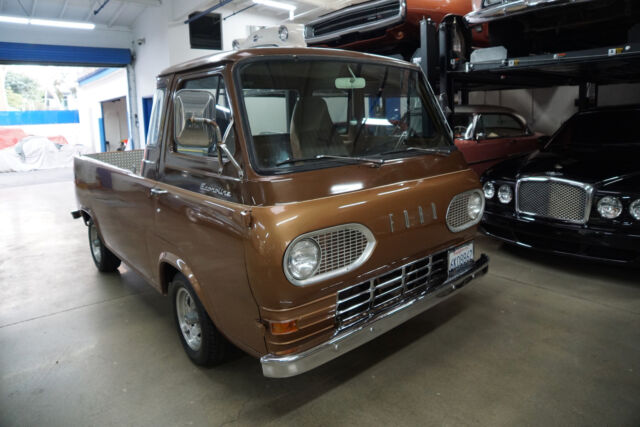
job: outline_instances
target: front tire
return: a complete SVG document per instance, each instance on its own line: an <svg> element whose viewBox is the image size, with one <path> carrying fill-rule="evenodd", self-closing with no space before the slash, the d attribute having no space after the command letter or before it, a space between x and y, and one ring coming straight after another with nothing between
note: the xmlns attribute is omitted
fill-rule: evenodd
<svg viewBox="0 0 640 427"><path fill-rule="evenodd" d="M93 260L97 268L101 272L115 272L121 263L121 260L118 258L104 245L96 227L93 221L91 220L88 225L88 231L90 250Z"/></svg>
<svg viewBox="0 0 640 427"><path fill-rule="evenodd" d="M172 301L174 319L180 339L185 351L194 364L201 366L212 366L220 363L225 360L229 344L214 325L189 282L184 275L178 273L170 284L169 295Z"/></svg>

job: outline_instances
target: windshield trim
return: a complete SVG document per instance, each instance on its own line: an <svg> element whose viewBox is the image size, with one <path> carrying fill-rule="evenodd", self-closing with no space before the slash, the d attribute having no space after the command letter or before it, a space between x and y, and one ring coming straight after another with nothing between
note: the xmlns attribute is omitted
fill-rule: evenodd
<svg viewBox="0 0 640 427"><path fill-rule="evenodd" d="M443 136L448 142L452 152L457 149L453 141L453 132L437 99L421 68L413 64L406 62L405 63L387 58L383 61L342 56L338 57L330 55L307 55L285 54L274 54L243 59L234 64L232 70L234 87L238 104L239 124L245 137L245 143L251 169L258 175L267 176L281 175L330 168L359 165L355 161L351 164L335 159L326 159L297 166L272 168L260 168L255 157L254 142L248 123L248 119L241 81L241 70L254 62L265 62L270 60L315 61L347 62L377 65L396 68L407 69L418 73L422 87L426 89L427 106L435 110L435 116L439 118L445 134ZM399 153L395 157L379 156L390 161L404 158L430 155L426 153L409 150L407 152Z"/></svg>

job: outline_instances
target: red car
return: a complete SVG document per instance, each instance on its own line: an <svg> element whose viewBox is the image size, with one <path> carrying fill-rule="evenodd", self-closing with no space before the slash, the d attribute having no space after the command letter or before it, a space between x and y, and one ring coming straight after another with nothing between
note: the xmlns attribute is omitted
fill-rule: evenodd
<svg viewBox="0 0 640 427"><path fill-rule="evenodd" d="M531 131L523 117L513 110L505 107L482 105L455 106L455 112L452 116L450 122L454 131L455 144L463 154L470 167L479 175L491 166L512 156L537 150L547 139L543 134Z"/></svg>

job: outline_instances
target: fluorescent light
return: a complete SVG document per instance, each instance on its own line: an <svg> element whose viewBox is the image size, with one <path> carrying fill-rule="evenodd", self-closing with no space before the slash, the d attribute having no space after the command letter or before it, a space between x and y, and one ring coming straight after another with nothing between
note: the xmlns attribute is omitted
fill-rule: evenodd
<svg viewBox="0 0 640 427"><path fill-rule="evenodd" d="M295 10L296 6L271 0L253 0L254 3L263 5L275 8L286 10L291 12Z"/></svg>
<svg viewBox="0 0 640 427"><path fill-rule="evenodd" d="M32 19L12 16L0 15L0 22L19 24L29 24L39 26L55 27L64 28L77 29L92 30L95 28L95 24L87 22L65 21L42 19Z"/></svg>
<svg viewBox="0 0 640 427"><path fill-rule="evenodd" d="M28 24L30 19L17 17L9 16L0 16L0 22L12 23L19 24Z"/></svg>
<svg viewBox="0 0 640 427"><path fill-rule="evenodd" d="M30 19L29 21L31 25L44 26L66 28L78 29L93 30L96 24L84 22L62 21L55 20L35 19Z"/></svg>
<svg viewBox="0 0 640 427"><path fill-rule="evenodd" d="M381 118L364 118L363 122L368 125L388 126L392 126L392 125L387 119Z"/></svg>

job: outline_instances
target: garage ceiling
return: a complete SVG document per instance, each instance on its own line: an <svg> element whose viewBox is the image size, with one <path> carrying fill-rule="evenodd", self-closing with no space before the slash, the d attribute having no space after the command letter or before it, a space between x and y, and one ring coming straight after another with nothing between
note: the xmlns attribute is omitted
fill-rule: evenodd
<svg viewBox="0 0 640 427"><path fill-rule="evenodd" d="M161 6L161 0L107 0L86 0L0 0L0 15L25 16L34 18L92 22L97 25L107 27L118 27L131 28L138 17L148 8ZM344 7L349 3L357 3L365 0L352 1L346 0L304 0L300 1L282 0L282 2L296 6L295 21L303 23L325 13ZM229 14L240 11L251 6L252 11L280 17L285 21L288 17L288 12L263 5L254 4L252 0L235 0L222 9ZM185 12L185 3L173 0L174 21L178 22L190 13L197 10L204 10L218 3L217 1L204 1L200 3L192 2L196 5Z"/></svg>

